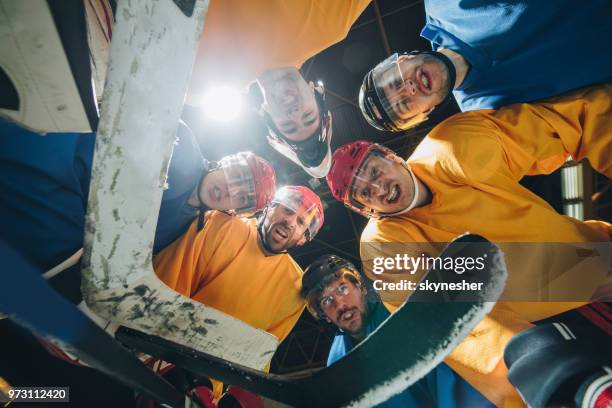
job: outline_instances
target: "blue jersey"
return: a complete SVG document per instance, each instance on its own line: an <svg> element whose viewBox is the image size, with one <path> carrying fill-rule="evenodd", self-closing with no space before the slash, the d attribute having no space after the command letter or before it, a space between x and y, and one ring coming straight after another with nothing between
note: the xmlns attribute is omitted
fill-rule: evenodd
<svg viewBox="0 0 612 408"><path fill-rule="evenodd" d="M499 107L514 103L534 101L554 96L574 89L612 80L612 53L609 48L612 41L612 5L609 0L591 0L577 3L573 0L544 1L540 0L510 0L506 1L468 0L458 2L443 0L425 0L426 24L420 35L430 41L434 50L443 47L458 52L468 61L471 67L464 81L453 93L462 111Z"/></svg>
<svg viewBox="0 0 612 408"><path fill-rule="evenodd" d="M491 408L495 406L464 380L458 376L445 364L440 364L423 378L401 393L377 406L384 408L415 408L432 407L455 408ZM340 359L354 347L352 337L340 331L333 340L327 362L328 366ZM379 302L369 304L370 311L365 333L367 335L374 331L389 315L389 311ZM402 343L398 338L397 344L400 348Z"/></svg>
<svg viewBox="0 0 612 408"><path fill-rule="evenodd" d="M156 254L185 233L194 219L197 215L197 209L186 203L195 190L202 175L209 167L209 162L203 158L195 138L189 128L182 121L177 134L178 140L174 148L168 171L168 187L163 193L156 231L153 254Z"/></svg>
<svg viewBox="0 0 612 408"><path fill-rule="evenodd" d="M95 142L95 134L59 133L41 136L0 118L0 237L17 249L39 269L45 271L60 263L83 246L84 224ZM154 253L158 251L184 233L197 214L197 210L188 205L187 201L197 184L206 165L191 131L182 123L178 131L178 141L173 153L168 174L168 188L164 193L156 232Z"/></svg>

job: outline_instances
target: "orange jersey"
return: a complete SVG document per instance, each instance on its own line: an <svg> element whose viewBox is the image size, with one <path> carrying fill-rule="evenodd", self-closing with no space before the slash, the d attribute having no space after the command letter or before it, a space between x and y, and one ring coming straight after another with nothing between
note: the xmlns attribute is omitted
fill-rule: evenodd
<svg viewBox="0 0 612 408"><path fill-rule="evenodd" d="M551 263L559 260L567 264L571 255L562 251L568 247L539 246L535 243L553 243L610 242L610 224L603 222L584 222L559 214L542 199L517 183L524 175L549 173L560 167L570 155L577 160L587 157L596 170L611 177L612 137L612 84L584 89L539 103L511 105L497 110L483 110L457 114L437 126L423 141L407 161L417 177L432 191L433 198L431 203L395 217L370 220L361 236L361 255L368 277L375 279L385 279L385 274L375 276L367 266L376 257L394 255L384 253L390 247L379 243L432 243L447 242L467 231L479 234L496 243L528 242L534 244L522 252L507 250L505 254L508 267L507 291L522 291L530 285L550 278ZM500 302L494 310L448 358L448 364L497 405L503 405L508 384L499 369L505 346L514 334L530 326L529 322L550 316L578 306L583 303L571 302ZM565 273L583 281L593 279L594 285L606 279L606 266L602 265L601 270L580 268ZM394 280L398 276L388 275L387 279ZM393 311L395 303L386 305ZM432 247L425 244L426 252Z"/></svg>
<svg viewBox="0 0 612 408"><path fill-rule="evenodd" d="M196 220L182 237L163 250L154 260L155 271L162 281L178 292L274 335L282 342L296 323L305 306L304 300L300 296L302 270L288 254L266 256L259 246L255 220L233 217L217 211L208 211L205 217L206 221L204 228L198 233Z"/></svg>
<svg viewBox="0 0 612 408"><path fill-rule="evenodd" d="M188 103L197 104L202 94L214 84L230 83L239 88L254 80L264 71L269 68L292 67L298 68L309 58L345 38L351 26L367 6L370 0L266 0L259 1L231 0L211 0L205 21L187 98Z"/></svg>

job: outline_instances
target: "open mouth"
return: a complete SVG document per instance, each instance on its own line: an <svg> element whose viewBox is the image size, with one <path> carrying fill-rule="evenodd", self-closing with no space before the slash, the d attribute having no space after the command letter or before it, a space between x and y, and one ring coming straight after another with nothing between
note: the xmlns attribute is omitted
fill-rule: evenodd
<svg viewBox="0 0 612 408"><path fill-rule="evenodd" d="M399 199L401 195L401 190L398 184L394 183L389 190L389 191L386 197L385 196L385 201L389 204L393 204L399 201Z"/></svg>
<svg viewBox="0 0 612 408"><path fill-rule="evenodd" d="M338 320L339 322L346 323L352 321L356 314L357 313L355 308L351 308L340 313Z"/></svg>
<svg viewBox="0 0 612 408"><path fill-rule="evenodd" d="M277 224L272 228L271 233L272 236L275 241L279 242L283 242L287 240L289 236L289 230L282 225L281 224Z"/></svg>
<svg viewBox="0 0 612 408"><path fill-rule="evenodd" d="M430 73L426 71L419 67L416 72L416 81L420 90L424 94L430 94L432 90L432 79Z"/></svg>

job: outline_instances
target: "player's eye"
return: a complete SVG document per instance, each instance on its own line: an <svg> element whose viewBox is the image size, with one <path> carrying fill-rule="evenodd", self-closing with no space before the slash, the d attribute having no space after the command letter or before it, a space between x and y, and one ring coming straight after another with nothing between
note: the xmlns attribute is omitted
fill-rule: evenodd
<svg viewBox="0 0 612 408"><path fill-rule="evenodd" d="M338 286L337 291L340 295L345 296L348 294L349 290L349 289L348 285L344 284L340 284L342 285Z"/></svg>
<svg viewBox="0 0 612 408"><path fill-rule="evenodd" d="M322 299L320 303L321 308L324 309L328 308L332 303L333 299L332 297L326 297Z"/></svg>

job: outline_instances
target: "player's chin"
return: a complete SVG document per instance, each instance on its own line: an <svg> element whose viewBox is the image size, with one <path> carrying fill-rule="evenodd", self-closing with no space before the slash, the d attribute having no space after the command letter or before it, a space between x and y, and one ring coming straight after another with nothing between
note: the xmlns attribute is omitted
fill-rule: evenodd
<svg viewBox="0 0 612 408"><path fill-rule="evenodd" d="M379 211L383 214L393 214L407 208L407 205L400 205L397 203L393 205L386 204L388 205L385 205L382 211Z"/></svg>
<svg viewBox="0 0 612 408"><path fill-rule="evenodd" d="M282 242L272 241L269 245L271 249L275 252L280 253L285 252L293 248L295 245L289 242Z"/></svg>
<svg viewBox="0 0 612 408"><path fill-rule="evenodd" d="M360 317L356 317L351 320L351 321L347 323L345 328L343 329L351 333L358 333L362 331L363 322L362 321Z"/></svg>
<svg viewBox="0 0 612 408"><path fill-rule="evenodd" d="M213 208L213 209L221 211L226 211L235 210L236 208L237 207L230 202L223 202L216 205L214 206L217 208Z"/></svg>
<svg viewBox="0 0 612 408"><path fill-rule="evenodd" d="M268 245L272 251L277 252L282 252L283 250L283 245L278 243L274 241L270 241L269 240Z"/></svg>

